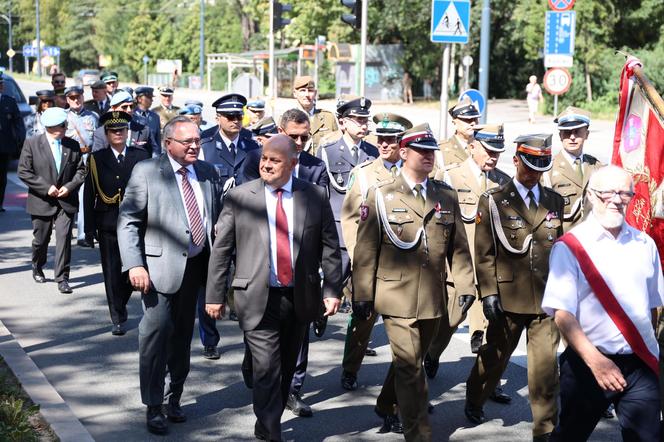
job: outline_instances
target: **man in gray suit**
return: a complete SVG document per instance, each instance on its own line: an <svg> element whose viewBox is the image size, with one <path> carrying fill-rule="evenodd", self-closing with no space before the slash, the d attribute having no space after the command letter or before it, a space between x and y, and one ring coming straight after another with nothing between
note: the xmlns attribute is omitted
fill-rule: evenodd
<svg viewBox="0 0 664 442"><path fill-rule="evenodd" d="M190 364L190 350L198 289L205 284L207 264L214 235L213 227L220 210L221 184L214 167L203 161L197 160L200 149L200 135L198 127L186 117L176 117L165 126L163 137L166 152L159 157L140 162L134 167L120 207L117 230L123 272L128 272L132 286L141 292L144 312L139 328L139 367L142 402L147 405L147 426L149 431L158 434L167 433L166 419L162 412L166 368L170 375L170 397L166 408L168 419L174 422L183 422L187 419L180 407L180 400Z"/></svg>
<svg viewBox="0 0 664 442"><path fill-rule="evenodd" d="M85 180L87 169L77 142L64 136L67 129L67 114L64 109L55 107L45 110L41 117L41 121L45 128L44 133L28 139L23 146L17 172L19 178L28 186L29 192L25 210L31 215L34 235L32 245L32 262L33 278L38 284L46 281L42 268L46 262L48 245L54 226L56 237L56 250L54 270L56 282L61 293L73 292L68 283L70 267L72 226L73 217L78 208L78 189Z"/></svg>
<svg viewBox="0 0 664 442"><path fill-rule="evenodd" d="M236 254L236 270L230 287L234 289L235 307L244 336L253 358L253 407L256 415L255 436L262 440L281 440L281 419L286 403L298 353L308 324L318 316L321 302L325 304L326 316L334 315L338 309L341 280L341 263L339 245L334 219L325 188L292 177L297 161L296 145L289 137L280 134L272 137L264 145L259 167L261 178L244 184L229 191L224 200L224 206L216 227L218 235L213 247L208 273L206 312L215 318L221 318L227 301L227 282L232 256ZM319 267L324 273L322 288Z"/></svg>

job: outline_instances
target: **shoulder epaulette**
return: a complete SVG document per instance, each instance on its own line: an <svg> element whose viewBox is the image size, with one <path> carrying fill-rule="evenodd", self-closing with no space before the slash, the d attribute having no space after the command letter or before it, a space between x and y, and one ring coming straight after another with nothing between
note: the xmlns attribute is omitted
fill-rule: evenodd
<svg viewBox="0 0 664 442"><path fill-rule="evenodd" d="M595 157L591 155L587 154L583 154L584 159L588 161L588 163L593 164L595 164L599 162L599 160Z"/></svg>
<svg viewBox="0 0 664 442"><path fill-rule="evenodd" d="M454 188L444 181L443 180L435 179L430 179L431 182L442 187L442 188L450 190L454 190Z"/></svg>

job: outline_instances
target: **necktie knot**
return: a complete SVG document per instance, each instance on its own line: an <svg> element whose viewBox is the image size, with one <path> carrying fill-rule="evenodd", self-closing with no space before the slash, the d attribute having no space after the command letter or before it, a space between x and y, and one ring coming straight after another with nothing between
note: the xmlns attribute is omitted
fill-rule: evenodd
<svg viewBox="0 0 664 442"><path fill-rule="evenodd" d="M535 200L535 196L531 189L527 192L527 196L529 199L529 210L532 214L533 213L537 211L537 204Z"/></svg>
<svg viewBox="0 0 664 442"><path fill-rule="evenodd" d="M188 173L188 171L185 167L181 167L178 171L182 176L184 178L186 178Z"/></svg>
<svg viewBox="0 0 664 442"><path fill-rule="evenodd" d="M124 155L123 154L119 154L117 158L118 162L118 163L122 164L124 159Z"/></svg>

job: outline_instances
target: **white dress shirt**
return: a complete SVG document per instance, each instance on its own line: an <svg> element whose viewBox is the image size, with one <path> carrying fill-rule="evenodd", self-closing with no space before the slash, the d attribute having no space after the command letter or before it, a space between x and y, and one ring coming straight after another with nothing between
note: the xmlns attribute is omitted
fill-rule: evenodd
<svg viewBox="0 0 664 442"><path fill-rule="evenodd" d="M587 219L570 231L579 240L622 308L635 325L651 353L657 357L659 352L651 320L651 309L664 304L664 281L658 252L654 242L648 235L624 223L617 239L603 227L592 214ZM634 352L609 316L590 287L575 257L563 242L555 242L550 256L549 273L542 304L543 311L552 316L558 310L564 310L575 316L588 339L604 354L628 354Z"/></svg>
<svg viewBox="0 0 664 442"><path fill-rule="evenodd" d="M410 180L405 174L402 174L403 177L407 184L411 190L412 194L417 197L416 192L414 188L416 184L420 184L422 185L422 189L421 194L425 201L426 201L426 195L428 179L425 179L423 182L419 183L414 183L416 182Z"/></svg>
<svg viewBox="0 0 664 442"><path fill-rule="evenodd" d="M126 145L123 149L122 152L118 152L117 150L112 147L109 146L110 149L113 153L117 161L119 155L122 154L124 159L126 159ZM170 158L172 162L173 161L170 157L169 155L169 160ZM179 184L180 184L181 187L181 181ZM176 172L178 171L176 170L175 170Z"/></svg>
<svg viewBox="0 0 664 442"><path fill-rule="evenodd" d="M277 189L266 184L264 189L268 219L270 248L270 277L269 279L271 287L282 287L278 280L277 267L277 247L276 224L276 211L278 199ZM291 266L293 269L293 237L294 215L294 209L292 187L293 181L292 176L287 183L283 186L282 203L288 222L288 235L290 248ZM289 286L292 287L292 280Z"/></svg>
<svg viewBox="0 0 664 442"><path fill-rule="evenodd" d="M582 170L583 172L583 154L582 154L578 157L574 156L564 149L562 149L563 156L569 163L571 167L575 170L576 167L574 163L576 159L579 159L581 163Z"/></svg>
<svg viewBox="0 0 664 442"><path fill-rule="evenodd" d="M239 138L239 134L232 140L226 137L223 131L219 130L219 134L226 147L229 151L230 153L231 149L230 147L231 143L234 145L235 153L237 154Z"/></svg>
<svg viewBox="0 0 664 442"><path fill-rule="evenodd" d="M532 189L529 189L519 182L515 177L513 180L515 184L517 190L522 199L527 207L529 207L530 199L527 192L532 191L533 193L536 205L539 206L540 192L539 186L535 185Z"/></svg>
<svg viewBox="0 0 664 442"><path fill-rule="evenodd" d="M56 142L57 140L51 136L45 131L44 133L46 136L55 163L56 165L59 160L60 159L56 159L57 154L56 151L57 147L56 146ZM63 141L59 140L60 145L60 149L62 149L62 142ZM60 170L56 170L56 175L58 171Z"/></svg>
<svg viewBox="0 0 664 442"><path fill-rule="evenodd" d="M188 171L187 177L193 189L206 236L208 231L207 221L205 215L205 211L204 196L193 165L185 166ZM191 226L191 223L187 209L182 187L182 175L178 172L183 166L177 162L169 155L167 155L174 172L179 189L182 202L189 226ZM203 249L205 244L196 247L190 239L188 257L192 258L199 254Z"/></svg>

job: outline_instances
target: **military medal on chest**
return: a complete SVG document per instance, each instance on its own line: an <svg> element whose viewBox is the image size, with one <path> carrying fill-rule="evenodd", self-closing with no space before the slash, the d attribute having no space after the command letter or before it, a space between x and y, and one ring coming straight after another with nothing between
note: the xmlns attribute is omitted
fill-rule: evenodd
<svg viewBox="0 0 664 442"><path fill-rule="evenodd" d="M342 175L343 174L339 173L336 180L337 184L342 185L344 184L344 180Z"/></svg>
<svg viewBox="0 0 664 442"><path fill-rule="evenodd" d="M435 208L434 207L435 213L434 215L436 219L440 219L442 216L441 212L442 208L440 202L437 202Z"/></svg>

